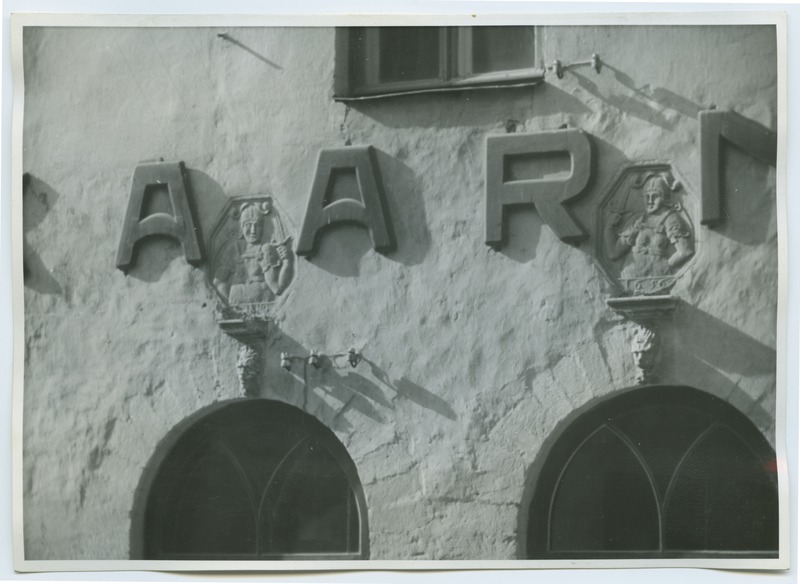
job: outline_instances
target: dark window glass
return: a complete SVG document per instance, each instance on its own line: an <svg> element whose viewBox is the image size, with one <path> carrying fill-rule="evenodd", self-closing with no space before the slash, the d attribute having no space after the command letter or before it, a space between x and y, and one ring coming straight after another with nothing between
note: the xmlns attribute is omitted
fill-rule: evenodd
<svg viewBox="0 0 800 584"><path fill-rule="evenodd" d="M439 29L435 27L424 27L404 28L389 27L380 29L379 37L379 78L381 83L435 79L440 75L439 66L440 60Z"/></svg>
<svg viewBox="0 0 800 584"><path fill-rule="evenodd" d="M778 548L778 510L777 492L772 481L759 460L740 438L725 427L716 427L693 449L674 477L674 488L667 502L666 545L669 549L686 550L698 549L709 550L770 550Z"/></svg>
<svg viewBox="0 0 800 584"><path fill-rule="evenodd" d="M348 483L325 448L317 442L307 442L298 452L294 460L286 464L285 472L272 483L271 501L275 514L273 538L274 550L286 553L308 552L347 552L355 541L354 530L357 526L357 519L355 502Z"/></svg>
<svg viewBox="0 0 800 584"><path fill-rule="evenodd" d="M531 68L535 66L535 40L533 27L510 26L500 27L475 27L471 28L472 46L472 71L476 73Z"/></svg>
<svg viewBox="0 0 800 584"><path fill-rule="evenodd" d="M658 491L663 496L682 456L710 425L713 421L709 416L690 408L668 405L654 405L638 408L632 412L619 415L614 421L615 426L631 440L647 462L655 480Z"/></svg>
<svg viewBox="0 0 800 584"><path fill-rule="evenodd" d="M489 27L371 27L342 29L336 34L347 42L338 44L336 93L338 97L353 97L423 91L539 82L544 71L536 66L535 27L527 26Z"/></svg>
<svg viewBox="0 0 800 584"><path fill-rule="evenodd" d="M581 445L567 466L556 490L552 511L554 517L559 520L552 522L551 549L556 550L595 550L658 549L658 505L644 470L629 447L608 428L602 427Z"/></svg>
<svg viewBox="0 0 800 584"><path fill-rule="evenodd" d="M716 398L690 388L648 388L613 398L581 416L556 440L538 476L528 515L528 556L533 557L634 557L737 556L743 552L757 557L776 557L778 545L778 499L774 451L746 416Z"/></svg>
<svg viewBox="0 0 800 584"><path fill-rule="evenodd" d="M357 560L366 552L361 518L360 487L352 462L334 435L312 417L284 404L263 400L249 400L228 405L192 426L178 439L159 468L150 491L145 518L145 557L155 559L245 559L290 557L294 554L340 554Z"/></svg>
<svg viewBox="0 0 800 584"><path fill-rule="evenodd" d="M256 530L251 496L244 481L229 456L225 452L212 450L202 453L194 459L185 480L182 496L177 502L174 512L164 518L170 520L164 531L164 550L169 553L223 553L240 554L253 553L256 539Z"/></svg>

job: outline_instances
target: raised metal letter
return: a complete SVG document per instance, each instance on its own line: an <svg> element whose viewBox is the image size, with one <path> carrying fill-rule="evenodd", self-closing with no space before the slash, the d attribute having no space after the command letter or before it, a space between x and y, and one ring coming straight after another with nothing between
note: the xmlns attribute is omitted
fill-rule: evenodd
<svg viewBox="0 0 800 584"><path fill-rule="evenodd" d="M776 166L777 148L777 134L766 128L733 112L711 110L699 112L700 125L702 224L713 227L722 221L722 202L720 190L720 148L721 138L726 139L757 159L772 166Z"/></svg>
<svg viewBox="0 0 800 584"><path fill-rule="evenodd" d="M182 162L145 164L139 165L134 172L130 196L119 246L116 263L117 267L127 274L135 261L135 245L141 240L147 237L159 235L171 237L179 241L183 246L186 261L195 266L204 260L192 214L184 179L184 167ZM142 218L142 213L148 188L167 185L172 213L157 212Z"/></svg>
<svg viewBox="0 0 800 584"><path fill-rule="evenodd" d="M297 255L309 257L314 254L318 245L320 232L331 225L346 223L356 224L368 229L374 249L384 254L395 250L395 245L373 148L367 146L325 149L320 152L314 181L296 250ZM359 193L353 193L353 197L331 201L336 171L355 171Z"/></svg>
<svg viewBox="0 0 800 584"><path fill-rule="evenodd" d="M563 242L576 242L586 238L586 234L569 213L565 205L580 196L588 183L591 172L591 145L586 134L576 128L531 134L522 134L502 136L490 136L487 140L486 199L486 244L497 248L502 247L504 236L504 207L523 205L534 205L542 218ZM565 152L571 156L571 174L566 180L538 179L513 180L507 171L509 158L542 154Z"/></svg>

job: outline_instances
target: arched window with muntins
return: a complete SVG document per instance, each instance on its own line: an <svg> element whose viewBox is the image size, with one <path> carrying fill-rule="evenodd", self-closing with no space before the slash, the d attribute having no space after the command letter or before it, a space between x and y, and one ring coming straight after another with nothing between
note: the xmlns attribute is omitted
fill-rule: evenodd
<svg viewBox="0 0 800 584"><path fill-rule="evenodd" d="M368 557L366 510L363 495L354 464L334 434L314 418L286 404L265 400L246 400L226 405L190 426L176 441L159 466L148 495L145 513L143 551L145 559L196 560L363 559Z"/></svg>
<svg viewBox="0 0 800 584"><path fill-rule="evenodd" d="M724 401L691 388L645 388L611 398L578 417L557 437L538 473L527 517L527 557L539 559L569 558L778 557L778 495L775 452L750 420Z"/></svg>

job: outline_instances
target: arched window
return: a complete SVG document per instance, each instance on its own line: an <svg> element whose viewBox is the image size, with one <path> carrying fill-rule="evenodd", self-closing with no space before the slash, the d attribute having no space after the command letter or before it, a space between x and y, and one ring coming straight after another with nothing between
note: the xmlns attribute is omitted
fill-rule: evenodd
<svg viewBox="0 0 800 584"><path fill-rule="evenodd" d="M534 558L778 557L778 496L775 453L754 425L733 407L705 393L687 388L648 388L630 392L604 402L577 418L555 441L539 471L527 517L527 557Z"/></svg>
<svg viewBox="0 0 800 584"><path fill-rule="evenodd" d="M285 404L266 400L247 400L229 404L191 425L179 438L160 464L148 495L144 519L143 556L148 559L363 559L367 557L366 507L355 467L336 436L311 416Z"/></svg>

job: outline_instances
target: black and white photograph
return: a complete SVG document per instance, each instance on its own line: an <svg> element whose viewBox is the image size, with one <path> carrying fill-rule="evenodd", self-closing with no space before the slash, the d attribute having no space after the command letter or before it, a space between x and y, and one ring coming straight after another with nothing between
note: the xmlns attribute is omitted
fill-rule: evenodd
<svg viewBox="0 0 800 584"><path fill-rule="evenodd" d="M785 449L787 380L786 21L780 13L677 15L370 17L164 17L13 14L15 112L12 209L14 316L14 533L16 570L288 570L546 567L703 567L781 570L789 567L789 499Z"/></svg>

